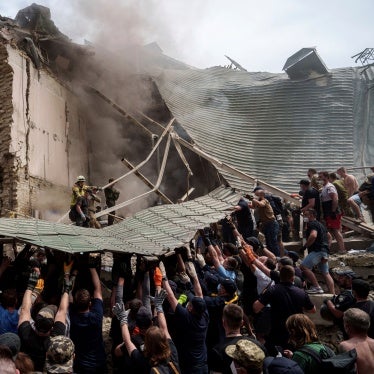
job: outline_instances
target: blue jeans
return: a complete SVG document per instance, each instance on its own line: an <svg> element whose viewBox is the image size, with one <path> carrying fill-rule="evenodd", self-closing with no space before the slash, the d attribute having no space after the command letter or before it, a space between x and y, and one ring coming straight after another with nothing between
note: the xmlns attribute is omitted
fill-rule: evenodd
<svg viewBox="0 0 374 374"><path fill-rule="evenodd" d="M266 240L266 245L269 250L276 256L280 256L280 250L277 239L279 228L279 224L276 220L272 220L272 221L267 222L262 225L263 232Z"/></svg>

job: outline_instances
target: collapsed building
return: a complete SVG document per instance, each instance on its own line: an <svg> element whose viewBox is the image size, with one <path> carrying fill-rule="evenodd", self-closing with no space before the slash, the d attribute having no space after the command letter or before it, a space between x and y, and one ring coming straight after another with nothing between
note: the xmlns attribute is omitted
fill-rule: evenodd
<svg viewBox="0 0 374 374"><path fill-rule="evenodd" d="M4 219L0 233L37 244L73 252L92 249L126 250L141 253L156 254L185 243L193 230L224 215L223 211L258 183L290 200L289 193L297 191L297 183L306 173L307 168L334 170L338 167L370 166L374 161L373 104L373 67L328 69L314 48L304 48L286 60L283 74L248 72L233 60L230 67L195 68L166 56L156 44L138 47L125 55L107 50L104 46L80 45L73 43L57 29L47 8L34 4L18 12L15 20L0 17L0 205L1 215L31 216L55 221L68 209L70 189L77 175L83 174L96 185L104 186L110 176L117 177L123 203L117 207L132 213L160 202L170 203L137 213L116 226L93 233L75 227L68 230L61 225L34 222L28 232L28 221L17 220L17 226ZM130 174L130 180L122 178L128 168L133 169L152 152L153 157L142 167L142 183ZM169 204L184 200L188 197L200 199L176 205ZM363 168L354 172L359 179L364 178ZM53 233L58 236L58 240L46 240ZM72 242L66 243L67 232L71 233ZM132 203L140 203L134 209Z"/></svg>

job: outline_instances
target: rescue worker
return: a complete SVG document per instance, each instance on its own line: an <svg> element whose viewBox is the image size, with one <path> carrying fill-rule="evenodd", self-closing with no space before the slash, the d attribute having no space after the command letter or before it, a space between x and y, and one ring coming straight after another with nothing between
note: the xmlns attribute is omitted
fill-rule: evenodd
<svg viewBox="0 0 374 374"><path fill-rule="evenodd" d="M117 189L114 188L114 182L112 185L104 189L104 192L106 200L106 204L108 208L116 205L116 201L118 200L120 193ZM113 225L114 221L115 211L113 211L109 213L108 218L108 226ZM108 182L110 183L114 181L114 179L110 178Z"/></svg>

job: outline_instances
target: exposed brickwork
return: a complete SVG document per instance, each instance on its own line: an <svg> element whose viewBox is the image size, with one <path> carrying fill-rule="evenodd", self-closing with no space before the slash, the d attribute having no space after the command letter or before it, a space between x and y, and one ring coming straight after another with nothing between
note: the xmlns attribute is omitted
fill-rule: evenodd
<svg viewBox="0 0 374 374"><path fill-rule="evenodd" d="M12 67L8 63L8 53L5 45L0 42L0 183L0 215L2 216L6 214L7 210L13 210L17 209L17 198L16 194L17 180L17 175L14 168L15 162L14 155L9 153L9 149L11 138L11 132L10 132L13 121L12 117L13 113L12 95L13 75Z"/></svg>

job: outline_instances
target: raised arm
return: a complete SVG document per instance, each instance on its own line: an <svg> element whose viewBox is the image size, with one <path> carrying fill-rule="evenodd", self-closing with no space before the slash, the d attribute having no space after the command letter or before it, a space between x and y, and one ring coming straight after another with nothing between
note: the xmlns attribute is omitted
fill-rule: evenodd
<svg viewBox="0 0 374 374"><path fill-rule="evenodd" d="M22 304L20 308L20 313L19 317L18 326L20 326L23 322L27 321L30 321L31 317L32 295L32 293L38 281L39 277L39 273L38 271L34 271L30 274L27 286L27 288L24 294Z"/></svg>
<svg viewBox="0 0 374 374"><path fill-rule="evenodd" d="M69 301L69 295L72 289L73 285L72 281L71 280L67 274L64 278L64 283L62 296L60 302L59 308L56 314L55 318L55 322L61 322L65 324L66 326L66 317L68 313Z"/></svg>
<svg viewBox="0 0 374 374"><path fill-rule="evenodd" d="M122 336L123 341L126 347L128 353L131 358L131 356L132 352L137 349L135 345L132 343L130 333L128 327L128 317L129 311L125 311L125 308L123 302L119 303L116 303L112 310L113 314L116 316L120 323Z"/></svg>
<svg viewBox="0 0 374 374"><path fill-rule="evenodd" d="M186 269L190 277L193 282L194 293L196 297L203 297L202 289L198 278L194 264L190 261L189 261L185 263Z"/></svg>
<svg viewBox="0 0 374 374"><path fill-rule="evenodd" d="M90 256L89 259L89 268L91 275L91 277L94 288L93 297L102 300L102 292L100 280L98 274L96 270L96 259Z"/></svg>
<svg viewBox="0 0 374 374"><path fill-rule="evenodd" d="M160 261L159 266L159 268L162 274L162 283L163 287L167 293L167 298L171 307L174 312L178 304L178 301L175 296L169 284L166 273L165 268L165 267L162 261Z"/></svg>
<svg viewBox="0 0 374 374"><path fill-rule="evenodd" d="M162 289L156 293L154 300L154 303L157 314L158 322L160 328L164 333L167 339L171 339L167 326L167 325L162 305L167 295L167 292L163 289Z"/></svg>

